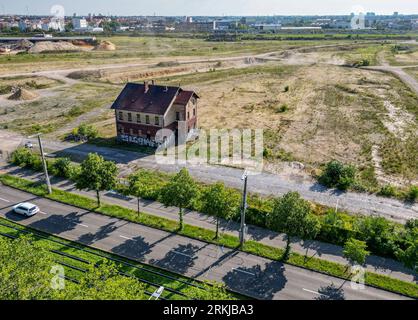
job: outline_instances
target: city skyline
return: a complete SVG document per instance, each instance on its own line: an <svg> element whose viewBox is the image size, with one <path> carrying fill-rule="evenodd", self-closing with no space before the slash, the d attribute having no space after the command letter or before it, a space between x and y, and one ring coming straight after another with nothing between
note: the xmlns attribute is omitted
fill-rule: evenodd
<svg viewBox="0 0 418 320"><path fill-rule="evenodd" d="M17 1L13 2L0 0L0 14L9 14L50 15L51 8L55 5L62 5L67 16L77 13L79 15L85 15L89 13L109 15L133 15L184 16L222 16L227 15L231 16L284 15L341 15L353 12L373 12L384 15L391 14L396 11L402 14L418 14L418 2L412 4L410 0L386 1L369 0L361 1L353 1L349 0L344 2L333 0L319 0L315 1L301 0L291 3L279 0L231 0L226 2L218 0L211 1L197 0L155 0L151 2L145 1L121 0L117 2L92 0L87 3L80 0L63 0L59 1L53 0L38 0L36 4L25 1Z"/></svg>

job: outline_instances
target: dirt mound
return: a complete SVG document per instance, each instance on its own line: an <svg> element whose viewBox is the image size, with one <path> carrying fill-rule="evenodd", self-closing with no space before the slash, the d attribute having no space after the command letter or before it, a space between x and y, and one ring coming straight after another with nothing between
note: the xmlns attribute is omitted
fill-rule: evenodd
<svg viewBox="0 0 418 320"><path fill-rule="evenodd" d="M29 100L33 100L37 98L38 96L38 94L34 93L22 88L17 88L14 93L10 96L7 98L10 100L25 101Z"/></svg>
<svg viewBox="0 0 418 320"><path fill-rule="evenodd" d="M112 42L108 41L102 41L93 49L96 50L113 51L117 50L116 49L116 47Z"/></svg>
<svg viewBox="0 0 418 320"><path fill-rule="evenodd" d="M75 71L68 74L67 77L71 79L80 80L94 80L99 79L104 75L103 71L99 70L82 70L80 71Z"/></svg>
<svg viewBox="0 0 418 320"><path fill-rule="evenodd" d="M33 47L34 44L28 40L24 39L23 39L19 41L18 41L15 46L15 50L28 50Z"/></svg>
<svg viewBox="0 0 418 320"><path fill-rule="evenodd" d="M82 51L82 48L78 47L73 44L69 42L62 41L58 42L43 41L39 42L38 42L32 47L27 51L30 53L35 53L56 52L73 52Z"/></svg>

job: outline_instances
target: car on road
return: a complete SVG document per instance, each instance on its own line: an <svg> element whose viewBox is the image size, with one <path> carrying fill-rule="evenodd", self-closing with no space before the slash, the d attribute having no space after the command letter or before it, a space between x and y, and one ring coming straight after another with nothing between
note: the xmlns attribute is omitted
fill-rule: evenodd
<svg viewBox="0 0 418 320"><path fill-rule="evenodd" d="M26 142L24 146L26 147L24 148L33 149L33 145L32 142L28 141L29 142Z"/></svg>
<svg viewBox="0 0 418 320"><path fill-rule="evenodd" d="M28 217L31 217L38 213L40 211L39 207L33 204L29 203L22 203L18 204L13 207L13 211L18 214Z"/></svg>

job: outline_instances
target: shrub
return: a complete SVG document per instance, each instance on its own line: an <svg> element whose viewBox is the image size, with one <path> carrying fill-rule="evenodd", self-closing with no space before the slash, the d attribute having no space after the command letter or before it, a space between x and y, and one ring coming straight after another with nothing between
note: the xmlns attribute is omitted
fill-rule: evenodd
<svg viewBox="0 0 418 320"><path fill-rule="evenodd" d="M327 164L325 169L322 174L319 178L319 182L324 185L328 187L335 187L341 190L346 190L352 186L355 182L356 168L351 165L345 165L338 161L332 161Z"/></svg>
<svg viewBox="0 0 418 320"><path fill-rule="evenodd" d="M288 92L290 88L289 87L288 85L284 87L284 92Z"/></svg>
<svg viewBox="0 0 418 320"><path fill-rule="evenodd" d="M289 108L288 105L285 104L281 105L281 106L277 108L276 112L279 113L283 113L287 111L288 111Z"/></svg>
<svg viewBox="0 0 418 320"><path fill-rule="evenodd" d="M19 166L25 166L28 160L31 156L32 155L31 151L25 148L19 148L13 152L11 156L11 162L16 165Z"/></svg>
<svg viewBox="0 0 418 320"><path fill-rule="evenodd" d="M417 201L418 197L418 186L411 186L407 194L406 199L408 201L413 202Z"/></svg>
<svg viewBox="0 0 418 320"><path fill-rule="evenodd" d="M52 173L57 176L67 178L71 178L71 160L68 158L58 158L52 165Z"/></svg>
<svg viewBox="0 0 418 320"><path fill-rule="evenodd" d="M391 185L386 185L382 187L378 193L378 195L386 197L392 197L396 196L396 192L397 194L395 187Z"/></svg>

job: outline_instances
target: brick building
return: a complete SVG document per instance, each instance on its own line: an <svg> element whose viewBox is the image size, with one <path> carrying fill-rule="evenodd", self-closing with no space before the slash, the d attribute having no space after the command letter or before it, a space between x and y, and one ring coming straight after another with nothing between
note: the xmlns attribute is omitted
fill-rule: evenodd
<svg viewBox="0 0 418 320"><path fill-rule="evenodd" d="M199 96L193 91L186 91L179 87L167 86L151 84L144 82L143 84L131 83L127 84L111 107L115 112L117 135L120 140L155 147L158 145L155 138L158 131L162 129L170 129L177 135L178 126L180 121L184 121L188 133L197 129L198 123L198 102Z"/></svg>

